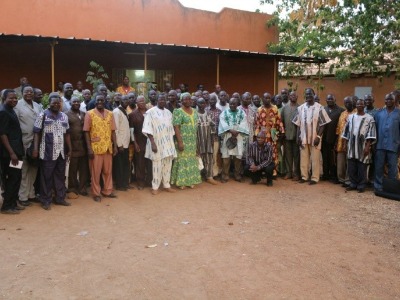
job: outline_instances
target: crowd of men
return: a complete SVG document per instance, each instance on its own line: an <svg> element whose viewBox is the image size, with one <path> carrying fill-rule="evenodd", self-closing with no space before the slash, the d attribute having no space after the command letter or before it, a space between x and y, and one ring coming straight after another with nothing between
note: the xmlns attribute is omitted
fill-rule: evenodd
<svg viewBox="0 0 400 300"><path fill-rule="evenodd" d="M200 84L192 95L184 83L175 90L168 83L164 92L150 90L147 96L137 95L125 76L122 85L112 92L103 84L98 85L93 95L78 82L75 91L71 83L64 83L57 92L50 93L48 108L42 109L42 91L29 85L27 78L22 77L18 88L3 90L0 111L0 131L1 181L3 201L1 212L7 214L17 214L34 202L40 202L43 209L50 210L52 203L69 207L68 197L88 196L87 187L91 188L91 196L98 203L103 197L116 198L114 190L123 191L134 188L141 190L149 186L153 195L158 195L162 183L163 190L173 193L179 189L192 188L203 181L213 185L228 182L231 176L238 182L244 181L244 176L250 177L252 185L266 178L266 186L271 186L277 177L313 185L324 179L343 185L348 191L364 192L368 184L373 185L375 192L383 191L383 176L393 179L398 177L400 145L400 127L399 90L385 95L385 107L374 108L374 97L369 94L362 99L352 96L344 97L344 107L337 105L334 94L327 94L325 107L310 87L304 90L304 103L300 104L296 92L283 89L280 94L274 96L267 92L260 96L246 92L241 95L235 91L231 97L217 84L211 94Z"/></svg>

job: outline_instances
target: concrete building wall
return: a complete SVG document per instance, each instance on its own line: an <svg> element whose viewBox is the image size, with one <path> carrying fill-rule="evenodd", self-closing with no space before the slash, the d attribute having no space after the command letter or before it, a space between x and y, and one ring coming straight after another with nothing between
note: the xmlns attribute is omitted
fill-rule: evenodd
<svg viewBox="0 0 400 300"><path fill-rule="evenodd" d="M327 94L334 94L339 105L343 106L343 101L344 97L355 94L355 87L371 87L375 99L376 107L380 107L384 106L384 96L389 93L395 90L395 79L393 75L390 77L385 77L381 80L374 77L361 77L348 79L343 82L331 77L326 77L321 80L321 84L324 85L324 90L319 92L318 93L321 100L321 104L326 105L325 101ZM293 82L293 87L297 87L300 102L303 103L304 101L302 96L305 88L308 87L312 87L316 92L317 80L313 81L310 84L309 80L296 78L291 78L290 81ZM281 79L278 86L280 91L283 88L288 86L288 79Z"/></svg>
<svg viewBox="0 0 400 300"><path fill-rule="evenodd" d="M264 25L271 16L265 14L248 12L231 9L224 9L219 13L205 11L183 7L178 0L117 0L113 1L103 0L43 0L37 1L15 0L1 0L0 32L6 34L40 35L47 37L56 36L62 38L74 37L78 39L85 39L145 43L158 43L182 45L194 45L215 48L265 52L267 42L276 42L278 38L276 28L268 28Z"/></svg>

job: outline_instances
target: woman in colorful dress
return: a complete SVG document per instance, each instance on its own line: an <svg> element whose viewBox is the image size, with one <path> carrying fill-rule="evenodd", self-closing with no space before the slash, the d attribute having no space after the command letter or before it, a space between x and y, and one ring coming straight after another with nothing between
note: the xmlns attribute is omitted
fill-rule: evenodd
<svg viewBox="0 0 400 300"><path fill-rule="evenodd" d="M173 111L173 122L176 139L176 144L178 155L173 164L171 179L171 183L176 185L179 189L184 189L187 187L194 188L194 185L201 183L200 171L198 167L197 148L197 127L198 115L196 110L191 107L191 95L188 93L183 93L181 97L182 101L182 107Z"/></svg>

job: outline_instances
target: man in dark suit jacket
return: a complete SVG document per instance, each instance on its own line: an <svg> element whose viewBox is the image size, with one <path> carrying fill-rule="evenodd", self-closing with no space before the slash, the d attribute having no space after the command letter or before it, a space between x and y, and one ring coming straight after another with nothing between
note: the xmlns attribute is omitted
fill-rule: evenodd
<svg viewBox="0 0 400 300"><path fill-rule="evenodd" d="M5 90L3 94L3 99L4 103L0 108L0 146L1 168L2 172L1 176L3 187L3 203L1 209L1 213L8 214L18 214L19 210L23 210L25 208L17 206L18 193L21 181L21 168L16 167L22 159L24 152L22 137L22 133L19 121L14 109L17 103L17 96L14 90Z"/></svg>

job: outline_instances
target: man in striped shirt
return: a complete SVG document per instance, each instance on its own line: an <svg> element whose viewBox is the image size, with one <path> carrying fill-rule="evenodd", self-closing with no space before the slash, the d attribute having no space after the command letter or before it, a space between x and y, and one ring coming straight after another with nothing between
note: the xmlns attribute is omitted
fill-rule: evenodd
<svg viewBox="0 0 400 300"><path fill-rule="evenodd" d="M300 161L301 177L299 184L308 181L309 173L309 164L311 158L312 170L310 185L316 184L320 178L320 161L321 139L324 129L324 125L332 121L331 120L328 115L323 106L314 101L314 91L310 88L305 88L305 100L306 102L298 107L298 112L292 121L297 127L297 131L298 143L300 147Z"/></svg>
<svg viewBox="0 0 400 300"><path fill-rule="evenodd" d="M272 144L268 142L265 142L266 135L265 131L261 131L257 136L257 140L250 144L249 148L248 157L248 163L245 167L245 174L251 178L253 184L255 184L261 180L262 174L264 172L267 178L267 186L273 186L273 172L275 165L274 166Z"/></svg>

